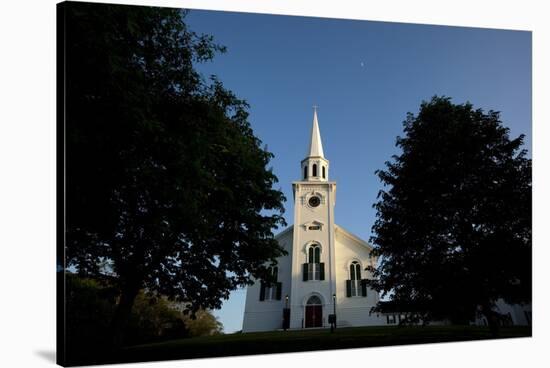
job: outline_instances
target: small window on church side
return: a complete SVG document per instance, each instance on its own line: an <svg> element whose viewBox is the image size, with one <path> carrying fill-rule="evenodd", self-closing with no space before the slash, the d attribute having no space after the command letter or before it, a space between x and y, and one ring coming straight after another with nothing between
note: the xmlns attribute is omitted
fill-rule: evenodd
<svg viewBox="0 0 550 368"><path fill-rule="evenodd" d="M350 270L351 290L351 296L360 296L361 278L361 269L360 265L357 261L353 261L350 266Z"/></svg>
<svg viewBox="0 0 550 368"><path fill-rule="evenodd" d="M308 166L306 165L304 168L304 179L307 179L308 170Z"/></svg>
<svg viewBox="0 0 550 368"><path fill-rule="evenodd" d="M313 164L312 169L312 176L315 177L317 176L317 164Z"/></svg>
<svg viewBox="0 0 550 368"><path fill-rule="evenodd" d="M362 284L361 277L361 266L358 261L353 261L349 267L349 278L346 282L347 294L348 297L353 296L366 296L366 290Z"/></svg>
<svg viewBox="0 0 550 368"><path fill-rule="evenodd" d="M309 228L307 229L312 230L320 230L320 226L318 225L312 225L314 226L309 226Z"/></svg>
<svg viewBox="0 0 550 368"><path fill-rule="evenodd" d="M325 166L322 166L322 178L325 179L326 177L326 173Z"/></svg>
<svg viewBox="0 0 550 368"><path fill-rule="evenodd" d="M266 284L265 289L265 300L276 300L277 298L277 286L278 272L278 268L279 267L275 266L270 269L271 278L270 282Z"/></svg>

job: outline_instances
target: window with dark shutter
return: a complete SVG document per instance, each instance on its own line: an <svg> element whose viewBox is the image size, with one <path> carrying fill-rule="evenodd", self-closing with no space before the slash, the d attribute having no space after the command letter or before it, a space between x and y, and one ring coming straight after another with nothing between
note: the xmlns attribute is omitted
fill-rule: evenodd
<svg viewBox="0 0 550 368"><path fill-rule="evenodd" d="M260 294L259 299L260 301L264 301L265 299L265 283L262 281L260 284Z"/></svg>
<svg viewBox="0 0 550 368"><path fill-rule="evenodd" d="M321 249L318 244L314 244L309 246L307 252L307 262L309 263L304 264L303 269L304 274L303 279L304 281L313 280L324 280L324 266L320 262L320 255Z"/></svg>
<svg viewBox="0 0 550 368"><path fill-rule="evenodd" d="M352 296L364 296L362 291L361 268L360 264L356 261L353 261L350 265L350 267L349 272L351 289L350 294Z"/></svg>
<svg viewBox="0 0 550 368"><path fill-rule="evenodd" d="M281 300L282 284L281 282L277 282L276 287L276 300Z"/></svg>
<svg viewBox="0 0 550 368"><path fill-rule="evenodd" d="M362 297L366 297L367 295L367 285L366 280L361 280L361 288L362 294L361 292Z"/></svg>
<svg viewBox="0 0 550 368"><path fill-rule="evenodd" d="M314 262L312 263L320 263L320 247L316 246L314 248Z"/></svg>
<svg viewBox="0 0 550 368"><path fill-rule="evenodd" d="M351 291L351 282L353 281L349 280L346 280L346 295L347 297L351 297L352 296Z"/></svg>
<svg viewBox="0 0 550 368"><path fill-rule="evenodd" d="M272 266L269 271L267 280L261 282L260 289L260 301L269 300L280 300L280 284L282 283L277 282L278 276L278 266Z"/></svg>

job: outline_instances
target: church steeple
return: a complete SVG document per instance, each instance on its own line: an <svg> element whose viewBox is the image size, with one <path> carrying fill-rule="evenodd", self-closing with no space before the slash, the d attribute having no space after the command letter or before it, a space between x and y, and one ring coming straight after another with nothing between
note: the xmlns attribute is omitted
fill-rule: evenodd
<svg viewBox="0 0 550 368"><path fill-rule="evenodd" d="M323 149L322 144L319 127L317 115L317 108L318 107L314 106L314 112L312 129L311 134L311 138L309 150L309 157L324 157Z"/></svg>
<svg viewBox="0 0 550 368"><path fill-rule="evenodd" d="M301 163L302 171L302 180L307 181L328 181L328 175L329 161L325 159L323 149L320 132L317 114L317 107L314 105L313 124L312 122L311 136L308 155Z"/></svg>

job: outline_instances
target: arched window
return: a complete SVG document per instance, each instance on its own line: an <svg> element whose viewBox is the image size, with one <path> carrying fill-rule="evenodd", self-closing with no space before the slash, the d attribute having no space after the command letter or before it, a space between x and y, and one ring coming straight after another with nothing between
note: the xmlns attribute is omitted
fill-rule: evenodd
<svg viewBox="0 0 550 368"><path fill-rule="evenodd" d="M313 164L312 169L312 176L315 177L317 176L317 164Z"/></svg>
<svg viewBox="0 0 550 368"><path fill-rule="evenodd" d="M308 300L306 304L309 305L322 305L322 303L319 297L315 295L312 295Z"/></svg>
<svg viewBox="0 0 550 368"><path fill-rule="evenodd" d="M322 166L322 178L325 179L326 177L326 171L325 166Z"/></svg>
<svg viewBox="0 0 550 368"><path fill-rule="evenodd" d="M350 265L350 276L351 292L350 290L351 295L349 296L360 296L361 292L361 268L360 264L356 261L353 261Z"/></svg>
<svg viewBox="0 0 550 368"><path fill-rule="evenodd" d="M324 280L324 263L321 263L320 255L321 253L321 248L319 244L311 244L307 249L307 263L304 264L303 277L303 281L314 280Z"/></svg>
<svg viewBox="0 0 550 368"><path fill-rule="evenodd" d="M320 249L319 245L313 245L309 247L308 256L308 262L311 263L320 263Z"/></svg>
<svg viewBox="0 0 550 368"><path fill-rule="evenodd" d="M304 179L307 179L308 170L308 166L306 166L308 165L304 166Z"/></svg>
<svg viewBox="0 0 550 368"><path fill-rule="evenodd" d="M357 261L353 261L350 266L350 279L353 280L361 280L361 269L360 265Z"/></svg>

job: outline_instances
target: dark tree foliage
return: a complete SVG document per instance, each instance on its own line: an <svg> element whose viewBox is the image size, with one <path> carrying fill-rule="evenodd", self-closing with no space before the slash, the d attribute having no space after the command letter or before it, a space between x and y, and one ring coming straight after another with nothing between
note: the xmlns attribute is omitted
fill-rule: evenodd
<svg viewBox="0 0 550 368"><path fill-rule="evenodd" d="M108 352L110 341L109 336L110 332L109 323L115 310L117 294L116 288L110 285L112 278L100 280L79 277L75 274L67 273L66 278L66 298L67 308L64 317L67 321L66 338L69 365L79 365L97 363L101 358L101 352ZM209 310L200 310L193 316L183 314L179 305L169 302L163 297L157 297L140 290L134 302L127 327L128 343L133 345L150 343L174 339L214 335L222 333L223 326Z"/></svg>
<svg viewBox="0 0 550 368"><path fill-rule="evenodd" d="M261 147L261 142L254 134L249 123L246 102L237 98L214 77L206 82L194 68L194 63L207 61L224 48L214 43L211 36L194 34L184 23L186 13L177 9L65 2L66 128L66 267L75 266L81 276L97 277L106 272L116 275L120 296L113 323L115 337L122 330L138 291L144 288L190 304L190 311L220 307L222 299L238 286L250 283L251 277L268 277L264 265L285 252L273 238L272 230L284 224L281 192L272 188L277 179L267 166L273 155Z"/></svg>
<svg viewBox="0 0 550 368"><path fill-rule="evenodd" d="M66 307L64 317L66 321L66 328L64 332L66 337L67 351L72 357L86 355L87 351L93 350L93 354L102 348L106 348L108 343L106 336L109 329L109 324L114 312L117 292L114 288L108 286L97 280L76 277L75 275L68 273L65 278L65 299Z"/></svg>
<svg viewBox="0 0 550 368"><path fill-rule="evenodd" d="M445 97L434 97L430 102L423 102L417 117L409 113L404 124L405 137L398 137L396 144L403 152L386 163L386 170L378 170L377 175L388 189L379 191L379 200L375 205L377 216L371 240L375 245L373 253L381 259L378 269L373 270L372 288L390 295L394 304L405 310L414 311L429 320L447 318L456 323L472 321L478 312L485 314L491 323L495 321L492 310L499 297L510 303L531 302L531 160L526 157L526 151L521 149L524 137L509 138L509 129L503 126L498 112L477 110L469 103L458 105Z"/></svg>

